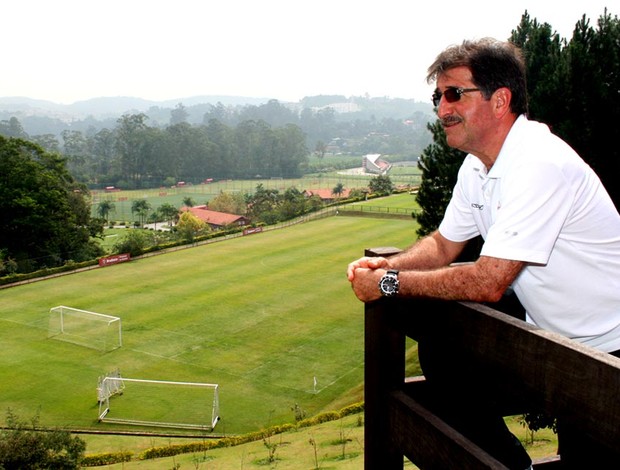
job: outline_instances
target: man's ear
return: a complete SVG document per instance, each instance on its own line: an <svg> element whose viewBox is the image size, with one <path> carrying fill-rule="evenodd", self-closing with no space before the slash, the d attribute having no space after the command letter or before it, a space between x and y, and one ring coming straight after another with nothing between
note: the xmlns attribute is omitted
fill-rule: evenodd
<svg viewBox="0 0 620 470"><path fill-rule="evenodd" d="M497 116L501 117L510 111L510 106L512 95L511 91L507 87L503 87L496 90L493 94L491 99L494 105L494 110Z"/></svg>

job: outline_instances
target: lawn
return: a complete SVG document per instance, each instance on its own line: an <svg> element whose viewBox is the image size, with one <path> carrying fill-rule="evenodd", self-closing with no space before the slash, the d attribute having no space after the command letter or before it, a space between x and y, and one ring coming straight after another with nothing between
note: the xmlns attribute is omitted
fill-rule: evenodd
<svg viewBox="0 0 620 470"><path fill-rule="evenodd" d="M118 427L97 422L98 409L96 388L99 376L117 368L127 378L220 383L221 420L215 431L221 433L243 433L294 419L293 407L298 404L309 416L362 400L363 360L363 307L354 297L345 276L346 264L372 245L406 246L414 239L416 226L413 221L333 217L280 230L262 233L11 288L0 291L0 342L0 395L4 407L27 419L38 414L42 425L106 430ZM49 309L59 304L121 317L123 325L123 348L104 354L89 348L47 338ZM140 413L157 413L158 403L144 403ZM183 408L200 407L206 404L179 403Z"/></svg>
<svg viewBox="0 0 620 470"><path fill-rule="evenodd" d="M135 461L103 467L109 470L132 470L136 469L167 470L174 468L213 469L267 469L276 468L280 470L314 469L337 470L357 470L363 468L364 432L362 413L307 428L303 428L270 437L266 443L260 440L235 447L215 449L205 452L195 452L151 460ZM545 429L537 432L531 444L525 430L514 418L509 418L508 423L511 430L526 446L527 451L533 459L553 456L557 449L557 439L551 430ZM161 439L135 438L143 441L132 446L136 454L149 448L168 445L172 442ZM268 463L269 453L266 444L275 445L274 462ZM403 469L413 469L418 468L405 458ZM120 439L116 441L119 449L122 442L128 444ZM92 440L87 436L89 447Z"/></svg>

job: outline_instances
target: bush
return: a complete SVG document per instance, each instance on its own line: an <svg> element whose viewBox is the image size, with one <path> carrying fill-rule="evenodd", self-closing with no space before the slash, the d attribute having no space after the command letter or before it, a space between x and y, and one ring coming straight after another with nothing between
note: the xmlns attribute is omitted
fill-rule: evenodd
<svg viewBox="0 0 620 470"><path fill-rule="evenodd" d="M7 428L0 430L0 468L13 469L28 469L61 468L66 470L79 469L86 445L84 441L77 437L72 437L68 431L54 430L48 430L38 427L38 417L33 418L30 423L23 422L9 409L7 415Z"/></svg>
<svg viewBox="0 0 620 470"><path fill-rule="evenodd" d="M94 454L83 457L81 461L81 467L93 467L97 466L110 465L118 463L127 462L131 461L133 457L133 453L128 451L124 452L114 452L110 453Z"/></svg>

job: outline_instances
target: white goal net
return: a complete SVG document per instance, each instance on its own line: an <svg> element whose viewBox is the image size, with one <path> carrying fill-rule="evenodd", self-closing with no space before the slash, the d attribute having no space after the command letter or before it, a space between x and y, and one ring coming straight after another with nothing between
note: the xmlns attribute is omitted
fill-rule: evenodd
<svg viewBox="0 0 620 470"><path fill-rule="evenodd" d="M104 352L109 352L122 346L122 335L121 318L113 316L64 306L58 306L50 309L48 337L91 348Z"/></svg>
<svg viewBox="0 0 620 470"><path fill-rule="evenodd" d="M101 404L113 396L122 394L125 387L123 380L120 374L120 369L110 372L104 376L100 376L98 381L97 392L98 402Z"/></svg>
<svg viewBox="0 0 620 470"><path fill-rule="evenodd" d="M123 378L118 373L109 375L100 380L97 390L99 401L99 413L98 420L101 422L142 426L212 431L219 420L219 384Z"/></svg>

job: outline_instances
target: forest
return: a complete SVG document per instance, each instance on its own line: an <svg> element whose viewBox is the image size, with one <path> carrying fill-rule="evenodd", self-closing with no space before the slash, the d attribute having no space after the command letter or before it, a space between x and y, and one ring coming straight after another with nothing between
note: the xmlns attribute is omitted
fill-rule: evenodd
<svg viewBox="0 0 620 470"><path fill-rule="evenodd" d="M196 184L211 179L292 178L330 166L322 157L333 155L360 155L375 153L391 155L393 160L414 160L432 139L425 126L432 116L430 104L398 99L348 98L337 96L307 97L296 106L286 105L274 100L259 105L225 106L220 102L216 104L186 106L179 102L172 110L153 107L146 111L124 114L114 121L89 119L60 128L57 121L47 119L48 126L34 126L41 134L29 134L16 115L0 121L0 135L30 139L48 151L61 153L67 160L67 166L73 176L93 190L111 186L126 189L171 186L180 181ZM340 113L328 104L333 102L347 103L354 112ZM320 164L312 166L308 160L311 155L318 156Z"/></svg>

